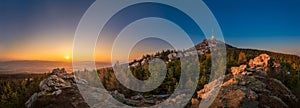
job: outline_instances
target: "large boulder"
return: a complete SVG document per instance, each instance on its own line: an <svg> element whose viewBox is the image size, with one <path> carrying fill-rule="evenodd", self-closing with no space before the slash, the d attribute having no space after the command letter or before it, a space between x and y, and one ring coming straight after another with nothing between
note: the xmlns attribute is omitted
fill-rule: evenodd
<svg viewBox="0 0 300 108"><path fill-rule="evenodd" d="M52 92L62 89L69 88L71 87L71 82L66 81L60 77L59 77L56 75L50 75L49 77L40 82L39 87L41 91Z"/></svg>
<svg viewBox="0 0 300 108"><path fill-rule="evenodd" d="M25 105L27 108L29 108L33 107L34 102L36 101L38 97L38 93L34 93L26 102Z"/></svg>
<svg viewBox="0 0 300 108"><path fill-rule="evenodd" d="M231 67L231 72L233 76L235 76L239 74L246 74L245 71L245 70L247 66L248 65L241 65L238 67Z"/></svg>
<svg viewBox="0 0 300 108"><path fill-rule="evenodd" d="M257 70L261 70L267 72L272 71L273 68L277 68L280 67L280 64L275 61L272 57L266 54L260 54L260 55L254 58L255 59L250 59L248 64L250 68L255 68Z"/></svg>
<svg viewBox="0 0 300 108"><path fill-rule="evenodd" d="M254 58L253 62L254 66L265 67L267 67L269 63L270 58L271 59L269 55L265 54L262 54L258 56L259 57Z"/></svg>
<svg viewBox="0 0 300 108"><path fill-rule="evenodd" d="M46 78L40 82L39 87L40 88L40 92L36 93L33 94L24 105L28 108L37 108L41 107L48 108L62 108L66 107L81 108L88 108L88 106L85 102L80 93L75 83L77 80L81 85L87 84L87 80L77 78L75 82L74 74L68 73L64 70L66 69L54 69L50 75Z"/></svg>

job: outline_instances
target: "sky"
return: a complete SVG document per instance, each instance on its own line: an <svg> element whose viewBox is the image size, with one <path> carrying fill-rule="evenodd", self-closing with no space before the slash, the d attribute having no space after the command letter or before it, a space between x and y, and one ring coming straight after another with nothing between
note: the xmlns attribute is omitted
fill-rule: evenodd
<svg viewBox="0 0 300 108"><path fill-rule="evenodd" d="M64 60L66 56L71 56L74 36L79 21L86 11L94 1L92 0L72 0L72 2L68 0L0 0L0 60ZM300 55L300 42L297 41L300 40L300 13L299 0L204 0L216 18L222 30L225 42L234 46L242 48L246 48L261 49L285 53ZM131 53L131 58L135 58L150 52L171 48L171 45L162 40L151 38L139 42L133 49ZM194 32L191 36L193 43L200 43L203 39L203 34L199 32ZM99 53L96 61L109 61L108 53ZM168 35L177 35L181 33L174 28L174 31ZM172 19L179 20L184 18L179 16ZM138 27L132 27L138 30ZM138 12L142 10L134 10Z"/></svg>
<svg viewBox="0 0 300 108"><path fill-rule="evenodd" d="M226 42L235 46L245 48L250 48L263 49L275 51L279 52L290 53L300 55L300 44L298 40L300 40L300 6L299 8L300 0L225 0L206 0L205 2L209 7L214 14L218 21L222 29L224 37Z"/></svg>

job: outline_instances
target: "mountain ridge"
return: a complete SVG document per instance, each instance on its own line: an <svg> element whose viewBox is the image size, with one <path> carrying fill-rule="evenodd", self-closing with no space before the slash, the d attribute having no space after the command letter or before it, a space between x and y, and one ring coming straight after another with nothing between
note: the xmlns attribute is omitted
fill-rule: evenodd
<svg viewBox="0 0 300 108"><path fill-rule="evenodd" d="M197 91L197 97L191 99L189 104L187 104L186 108L195 108L199 107L199 103L201 100L206 101L212 97L211 95L215 94L219 87L222 87L216 98L211 105L211 107L276 107L276 106L288 108L289 107L294 107L298 101L297 97L279 80L270 77L268 76L274 72L272 68L282 68L276 64L268 54L261 54L252 61L247 62L249 65L241 65L238 67L231 67L231 73L225 75L205 85L201 90ZM68 73L63 69L54 69L48 78L40 82L39 87L41 91L33 94L30 99L26 103L26 107L30 108L47 107L64 107L87 108L89 107L79 93L77 86L82 86L87 90L85 95L92 95L91 91L102 91L104 88L96 88L90 85L89 78L82 79ZM110 95L119 101L128 105L139 106L149 106L164 102L166 97L161 98L157 97L149 97L139 94L135 96L130 96L129 94L125 94L117 89L110 89L106 88L106 90L110 91L109 94L99 94L105 98L89 96L98 101L92 106L102 107L106 104L100 102L105 102L110 105L116 106L108 101ZM170 101L163 103L163 106L182 106L182 97L185 94L181 94ZM107 77L103 76L102 77L99 71L99 76L102 81L108 79L108 75L113 80L105 81L109 83L102 83L106 86L110 86L109 84L117 85L114 76L107 73L105 74ZM58 100L57 97L61 97ZM61 104L63 101L65 104Z"/></svg>

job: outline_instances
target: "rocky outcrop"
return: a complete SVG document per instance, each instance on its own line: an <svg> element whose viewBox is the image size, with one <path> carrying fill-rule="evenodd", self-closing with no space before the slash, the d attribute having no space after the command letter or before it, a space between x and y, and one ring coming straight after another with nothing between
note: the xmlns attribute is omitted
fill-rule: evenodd
<svg viewBox="0 0 300 108"><path fill-rule="evenodd" d="M40 90L45 92L52 93L59 90L67 88L70 88L71 87L71 83L67 81L66 81L60 77L59 77L56 75L50 75L49 77L44 80L40 82L39 86Z"/></svg>
<svg viewBox="0 0 300 108"><path fill-rule="evenodd" d="M269 68L273 66L273 62L270 56L266 54L262 54L253 60L250 60L248 68L247 69L247 65L242 65L238 67L232 67L231 70L232 73L224 76L224 82L218 85L217 83L221 83L222 80L216 80L204 86L204 88L197 92L198 97L191 100L192 106L196 106L200 103L196 101L200 101L212 97L212 93L213 94L219 93L215 99L210 106L214 108L217 107L249 107L253 108L258 107L279 107L281 108L294 107L298 100L295 95L293 95L291 91L277 79L269 78L266 71L270 71L265 68ZM221 88L219 92L215 90L219 87Z"/></svg>
<svg viewBox="0 0 300 108"><path fill-rule="evenodd" d="M248 64L250 68L255 68L257 70L261 70L267 72L272 71L274 67L275 68L281 67L280 66L280 64L276 63L273 58L266 54L260 54L259 56L254 58L255 59L250 59L249 63Z"/></svg>
<svg viewBox="0 0 300 108"><path fill-rule="evenodd" d="M149 106L154 105L161 102L170 95L154 95L151 97L145 97L140 94L134 96L130 96L126 98L124 94L116 90L111 91L107 92L107 89L103 88L95 87L89 84L87 80L76 77L72 74L68 73L63 69L54 69L50 75L39 83L40 92L34 93L28 100L24 105L28 108L41 108L39 107L48 108L85 108L94 107L98 108L115 106L116 105L111 103L110 99L114 98L120 102L130 105L135 106ZM172 101L179 102L177 99ZM86 102L90 102L89 106ZM82 95L86 96L84 99ZM181 97L175 97L179 99ZM112 106L106 106L110 104Z"/></svg>
<svg viewBox="0 0 300 108"><path fill-rule="evenodd" d="M36 93L33 94L24 105L28 108L37 108L41 107L48 108L62 108L66 107L81 108L88 108L88 106L85 102L80 93L76 85L74 75L66 72L65 69L54 69L50 75L46 78L40 82L39 86L40 92ZM77 78L78 82L87 83L82 80Z"/></svg>
<svg viewBox="0 0 300 108"><path fill-rule="evenodd" d="M198 108L201 101L211 98L213 94L217 94L217 96L213 101L210 107L259 107L281 107L279 108L293 107L298 100L286 86L282 84L279 80L268 77L268 74L272 72L272 68L276 68L280 67L269 55L263 54L249 61L248 65L243 65L236 67L231 67L231 73L215 80L204 86L205 87L197 92L197 98L191 99L189 106L193 108ZM41 107L52 108L75 108L104 107L110 107L109 99L113 98L128 105L142 107L150 106L164 102L165 106L176 105L174 104L180 105L184 103L184 98L187 94L181 93L172 99L166 100L170 95L153 95L150 97L144 96L140 94L134 95L129 95L125 92L116 90L120 85L114 82L116 76L110 76L112 80L102 81L102 83L108 87L104 88L98 88L89 86L88 78L81 79L79 78L75 78L73 74L68 73L63 69L54 69L50 75L39 84L40 92L34 93L25 104L27 108L37 108ZM111 74L103 72L98 74L101 79L107 79L107 75ZM85 101L94 101L94 106L89 106ZM101 94L97 94L94 92L101 92L107 90L111 92ZM81 95L82 94L88 97L84 99ZM184 107L182 106L173 106L176 107ZM80 92L78 88L82 88ZM217 90L220 88L219 93Z"/></svg>
<svg viewBox="0 0 300 108"><path fill-rule="evenodd" d="M231 71L233 76L235 76L241 74L252 74L250 72L246 72L245 70L247 66L248 65L241 65L238 67L231 67Z"/></svg>

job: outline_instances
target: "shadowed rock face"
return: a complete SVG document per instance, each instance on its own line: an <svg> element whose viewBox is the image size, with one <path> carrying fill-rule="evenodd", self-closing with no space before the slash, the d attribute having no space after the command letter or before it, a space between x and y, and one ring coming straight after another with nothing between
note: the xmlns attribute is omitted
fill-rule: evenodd
<svg viewBox="0 0 300 108"><path fill-rule="evenodd" d="M208 84L201 90L197 92L199 101L204 100L210 98L212 94L216 94L218 92L213 90L221 86L221 88L217 96L213 102L210 107L242 107L272 107L270 108L276 107L285 108L290 107L294 107L298 100L295 95L293 95L291 91L277 79L269 78L266 71L264 70L268 70L272 67L274 67L270 56L265 54L261 54L261 55L257 57L253 60L250 60L249 67L248 69L246 65L242 65L238 67L232 67L231 70L232 73L224 76L224 83L217 85L220 80L216 80ZM192 106L197 106L199 103L192 98Z"/></svg>

